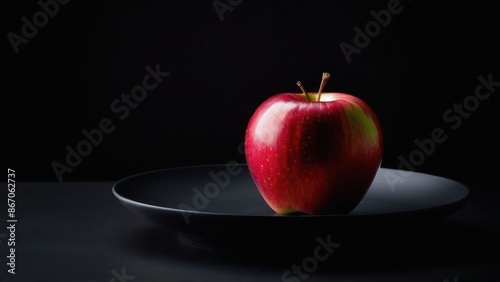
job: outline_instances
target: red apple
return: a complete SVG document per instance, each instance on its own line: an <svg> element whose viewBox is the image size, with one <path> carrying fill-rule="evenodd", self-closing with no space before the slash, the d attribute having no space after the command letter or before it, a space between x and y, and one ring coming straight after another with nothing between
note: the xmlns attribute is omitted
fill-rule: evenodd
<svg viewBox="0 0 500 282"><path fill-rule="evenodd" d="M373 110L362 100L352 95L341 93L320 93L330 75L324 74L319 93L309 93L298 83L305 93L283 93L272 96L259 106L249 121L245 138L245 151L248 168L256 185L267 204L278 214L288 214L298 212L310 214L325 214L348 213L355 208L362 199L369 188L381 163L383 148L383 138L379 121Z"/></svg>

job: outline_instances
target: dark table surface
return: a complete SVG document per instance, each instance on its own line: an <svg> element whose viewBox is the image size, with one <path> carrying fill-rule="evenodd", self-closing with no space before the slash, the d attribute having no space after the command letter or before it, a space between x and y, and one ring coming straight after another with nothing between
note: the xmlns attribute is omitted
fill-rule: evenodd
<svg viewBox="0 0 500 282"><path fill-rule="evenodd" d="M15 250L16 262L15 275L7 273L6 264L8 234L5 226L0 230L2 271L0 281L121 281L282 281L282 275L294 265L299 265L313 253L315 242L297 242L285 248L247 248L244 241L240 247L229 250L214 249L191 244L181 239L171 230L151 223L136 216L119 203L110 190L115 182L72 182L54 183L18 182L16 186L16 211ZM414 226L393 226L361 231L348 242L344 242L327 260L319 263L316 271L308 275L307 281L447 281L500 281L499 235L500 229L498 201L500 192L492 189L478 194L473 192L462 208L446 219L437 223ZM302 281L296 276L289 276L287 281ZM6 201L2 200L1 209L7 211ZM6 224L7 215L5 211L2 224Z"/></svg>

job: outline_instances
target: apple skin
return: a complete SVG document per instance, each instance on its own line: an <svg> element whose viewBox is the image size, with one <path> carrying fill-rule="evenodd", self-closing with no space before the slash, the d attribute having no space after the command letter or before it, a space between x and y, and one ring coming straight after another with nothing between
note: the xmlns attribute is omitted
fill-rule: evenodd
<svg viewBox="0 0 500 282"><path fill-rule="evenodd" d="M328 214L345 214L353 210L360 202L368 190L381 163L383 151L383 138L380 123L373 110L361 99L345 93L322 93L320 101L307 101L304 94L292 93L280 93L269 98L258 107L249 121L245 137L245 156L250 173L260 193L268 205L278 214L287 214L299 212L313 215ZM315 94L310 92L309 96L315 98Z"/></svg>

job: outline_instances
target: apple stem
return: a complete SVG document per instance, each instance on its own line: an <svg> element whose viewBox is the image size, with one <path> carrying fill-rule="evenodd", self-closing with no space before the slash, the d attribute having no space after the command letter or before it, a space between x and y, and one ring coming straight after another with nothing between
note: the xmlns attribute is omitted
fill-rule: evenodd
<svg viewBox="0 0 500 282"><path fill-rule="evenodd" d="M321 94L327 82L331 75L329 73L325 72L324 72L322 76L322 78L321 82L317 96L317 101L320 101Z"/></svg>
<svg viewBox="0 0 500 282"><path fill-rule="evenodd" d="M305 95L307 101L311 101L310 97L307 92L301 81L298 81L297 84L298 87L302 90L304 95Z"/></svg>

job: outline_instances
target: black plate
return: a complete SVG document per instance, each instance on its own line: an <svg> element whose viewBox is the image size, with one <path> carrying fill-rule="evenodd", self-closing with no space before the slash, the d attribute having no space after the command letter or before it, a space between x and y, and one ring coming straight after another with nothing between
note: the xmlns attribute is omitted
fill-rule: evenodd
<svg viewBox="0 0 500 282"><path fill-rule="evenodd" d="M341 233L362 227L381 228L387 224L411 224L442 219L457 210L469 196L469 189L462 184L446 178L420 173L380 168L368 192L358 206L350 214L314 215L295 214L291 215L277 215L267 205L261 196L244 164L230 166L220 165L187 167L154 171L131 176L118 181L113 187L113 193L123 205L139 216L178 232L184 238L198 243L209 244L245 240L259 237L274 238L293 235L302 236L336 232Z"/></svg>

